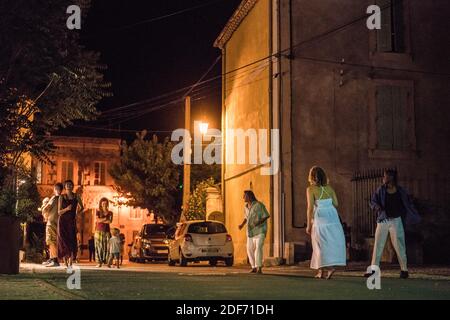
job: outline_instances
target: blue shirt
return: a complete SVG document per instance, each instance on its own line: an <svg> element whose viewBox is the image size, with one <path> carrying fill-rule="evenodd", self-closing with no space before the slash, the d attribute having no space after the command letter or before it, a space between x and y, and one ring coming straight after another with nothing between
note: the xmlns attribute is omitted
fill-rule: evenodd
<svg viewBox="0 0 450 320"><path fill-rule="evenodd" d="M386 197L387 189L385 185L381 185L372 196L370 203L371 209L376 211L377 215L377 222L379 223L387 219L388 217L386 213ZM414 205L406 190L399 186L397 186L397 191L399 194L406 212L404 218L406 224L416 224L420 222L421 218Z"/></svg>

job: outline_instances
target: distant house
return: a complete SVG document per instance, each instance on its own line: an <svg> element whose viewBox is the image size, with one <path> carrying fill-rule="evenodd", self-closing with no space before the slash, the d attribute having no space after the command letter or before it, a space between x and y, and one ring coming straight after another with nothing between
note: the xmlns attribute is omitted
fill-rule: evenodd
<svg viewBox="0 0 450 320"><path fill-rule="evenodd" d="M113 213L113 221L111 226L119 228L126 238L126 242L130 243L143 224L151 221L147 210L121 205L117 193L114 188L114 181L108 173L109 167L115 162L120 160L120 139L77 137L66 137L56 136L51 138L56 148L55 153L50 157L54 165L33 161L33 165L36 169L39 191L42 197L52 196L53 192L53 185L57 182L63 182L69 179L74 182L76 192L81 194L84 206L88 210L78 216L77 224L82 243L86 246L88 240L95 230L94 219L101 198L106 196L110 201L110 209Z"/></svg>
<svg viewBox="0 0 450 320"><path fill-rule="evenodd" d="M274 176L262 176L257 165L223 163L222 191L226 224L236 243L236 261L246 261L245 234L237 229L243 214L242 191L251 188L271 212L265 256L285 258L290 262L308 258L309 237L305 234L307 174L310 166L319 165L326 170L339 198L339 211L343 219L352 229L351 243L354 248L365 245L374 232L375 218L367 206L371 192L380 184L382 168L391 167L398 169L401 183L422 202L444 211L450 209L450 151L448 147L450 110L450 44L448 39L450 3L444 1L435 6L432 1L375 0L371 1L243 0L214 44L223 51L223 98L222 109L223 157L230 153L226 136L230 129L280 129L281 171ZM368 6L376 2L382 9L382 30L368 30L366 23Z"/></svg>

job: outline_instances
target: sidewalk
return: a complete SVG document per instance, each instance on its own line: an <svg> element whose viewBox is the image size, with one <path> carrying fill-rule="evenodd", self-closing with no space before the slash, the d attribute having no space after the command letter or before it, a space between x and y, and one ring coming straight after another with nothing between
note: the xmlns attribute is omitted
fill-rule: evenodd
<svg viewBox="0 0 450 320"><path fill-rule="evenodd" d="M123 266L119 269L102 267L101 269L95 267L95 263L91 263L84 261L76 265L84 270L97 271L122 272L136 272L140 273L145 272L157 273L194 274L202 275L209 274L209 275L244 274L248 273L249 269L249 265L236 265L232 268L219 265L216 267L211 267L206 264L190 264L186 267L168 267L166 263L150 263L142 264L125 261ZM450 281L450 266L409 266L410 279L437 280L445 280ZM309 261L305 261L295 265L284 265L263 267L263 273L270 275L279 275L309 277L313 277L316 271L309 268ZM355 262L350 262L346 267L338 268L335 274L336 276L351 277L363 277L367 267L367 263ZM47 268L38 264L22 263L20 273L66 273L66 269L62 267L56 268ZM387 265L383 264L381 267L381 276L387 278L398 278L400 271L398 265Z"/></svg>
<svg viewBox="0 0 450 320"><path fill-rule="evenodd" d="M410 278L415 279L442 280L446 280L450 281L450 266L413 266L409 266ZM305 261L295 265L290 265L272 266L264 268L266 273L275 274L281 274L305 276L311 276L315 274L315 271L309 268L309 261ZM367 263L355 262L350 262L346 267L338 268L335 275L341 276L362 277L368 267ZM391 278L399 278L400 270L398 265L381 264L381 271L382 277ZM242 268L246 266L238 266Z"/></svg>

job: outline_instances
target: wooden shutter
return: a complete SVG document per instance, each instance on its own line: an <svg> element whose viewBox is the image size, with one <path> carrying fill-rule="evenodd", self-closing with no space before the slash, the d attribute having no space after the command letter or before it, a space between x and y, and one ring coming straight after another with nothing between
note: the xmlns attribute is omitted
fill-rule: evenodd
<svg viewBox="0 0 450 320"><path fill-rule="evenodd" d="M392 16L391 12L392 8L392 0L377 0L377 4L381 10L381 29L377 31L377 50L380 52L392 52L393 49L392 44Z"/></svg>
<svg viewBox="0 0 450 320"><path fill-rule="evenodd" d="M393 119L392 96L392 91L390 86L378 86L376 94L376 107L377 113L376 117L377 131L377 149L392 150L393 146Z"/></svg>
<svg viewBox="0 0 450 320"><path fill-rule="evenodd" d="M74 181L73 180L73 174L74 168L73 163L72 161L68 161L67 164L67 178L65 179L70 180Z"/></svg>
<svg viewBox="0 0 450 320"><path fill-rule="evenodd" d="M408 114L407 110L408 102L408 88L404 87L397 87L392 87L392 97L393 119L393 148L396 150L406 150L409 148L408 133Z"/></svg>
<svg viewBox="0 0 450 320"><path fill-rule="evenodd" d="M67 161L62 161L61 172L61 177L62 179L60 180L67 180Z"/></svg>
<svg viewBox="0 0 450 320"><path fill-rule="evenodd" d="M392 14L393 28L393 51L401 53L405 51L405 32L404 11L404 7L403 0L392 0L393 2Z"/></svg>
<svg viewBox="0 0 450 320"><path fill-rule="evenodd" d="M105 185L106 168L106 164L103 162L101 162L100 165L100 185Z"/></svg>

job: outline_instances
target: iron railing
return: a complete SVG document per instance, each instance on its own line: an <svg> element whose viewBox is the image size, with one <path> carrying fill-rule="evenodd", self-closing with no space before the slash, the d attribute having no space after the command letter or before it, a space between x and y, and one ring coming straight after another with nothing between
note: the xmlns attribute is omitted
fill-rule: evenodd
<svg viewBox="0 0 450 320"><path fill-rule="evenodd" d="M370 237L373 237L375 233L376 223L376 213L370 209L369 203L372 195L382 183L385 169L389 169L397 171L396 168L381 168L377 169L367 170L355 173L352 179L353 199L353 238L358 239Z"/></svg>

